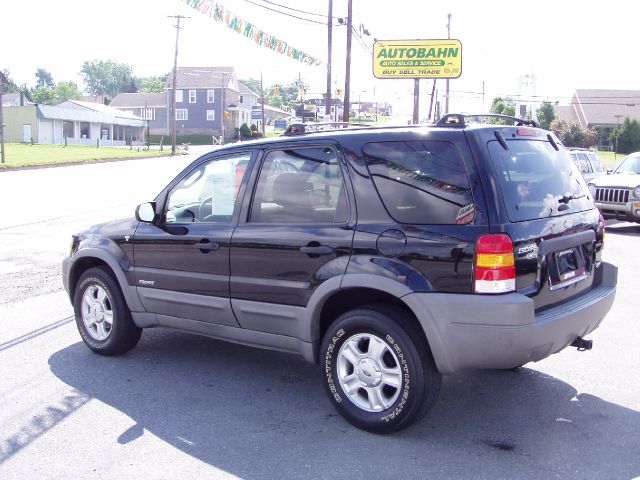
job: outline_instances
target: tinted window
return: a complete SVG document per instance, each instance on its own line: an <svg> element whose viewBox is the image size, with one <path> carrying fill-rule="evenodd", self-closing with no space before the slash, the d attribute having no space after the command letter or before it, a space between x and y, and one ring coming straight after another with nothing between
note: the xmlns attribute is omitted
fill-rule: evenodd
<svg viewBox="0 0 640 480"><path fill-rule="evenodd" d="M489 142L488 147L496 172L510 221L521 221L571 213L593 208L592 202L586 194L587 190L582 177L564 150L556 151L548 141L518 140L507 140L508 150L506 150L496 141Z"/></svg>
<svg viewBox="0 0 640 480"><path fill-rule="evenodd" d="M250 217L250 222L273 223L323 223L346 222L348 214L346 197L341 172L336 153L333 149L326 147L318 148L301 148L268 152L261 169L252 206Z"/></svg>
<svg viewBox="0 0 640 480"><path fill-rule="evenodd" d="M454 145L448 142L432 141L412 141L410 142L384 142L367 144L364 148L364 156L375 185L386 208L395 220L402 223L423 224L444 224L469 223L473 220L474 208L469 179L460 154Z"/></svg>

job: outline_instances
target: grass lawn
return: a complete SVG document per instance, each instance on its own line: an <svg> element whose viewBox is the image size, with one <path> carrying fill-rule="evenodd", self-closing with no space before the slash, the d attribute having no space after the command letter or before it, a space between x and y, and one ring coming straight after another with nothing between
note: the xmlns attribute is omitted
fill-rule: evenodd
<svg viewBox="0 0 640 480"><path fill-rule="evenodd" d="M170 153L170 149L163 152L157 150L143 151L135 148L131 150L127 147L102 147L98 148L89 146L69 145L65 147L61 145L56 145L9 143L5 145L5 164L0 163L0 169L5 169L13 167L78 163L86 161L106 159L119 159L156 156Z"/></svg>
<svg viewBox="0 0 640 480"><path fill-rule="evenodd" d="M606 151L598 151L597 153L602 162L605 169L613 169L627 154L618 153L617 156L614 152Z"/></svg>

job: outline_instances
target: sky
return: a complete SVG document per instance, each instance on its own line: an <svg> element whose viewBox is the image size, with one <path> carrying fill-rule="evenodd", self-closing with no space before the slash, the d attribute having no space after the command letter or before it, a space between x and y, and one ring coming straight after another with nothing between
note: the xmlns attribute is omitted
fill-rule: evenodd
<svg viewBox="0 0 640 480"><path fill-rule="evenodd" d="M372 45L374 40L439 39L447 37L447 15L451 13L450 36L462 42L462 76L450 82L450 111L475 112L488 111L493 97L500 96L535 95L534 99L555 101L567 105L575 89L640 89L640 64L633 54L637 46L637 20L640 9L636 2L610 0L604 3L541 0L526 2L495 0L441 0L437 2L422 0L353 0L353 26L358 33L367 28L371 35L353 41L351 71L351 101L391 102L399 114L410 114L413 102L413 80L375 80L372 73ZM326 19L328 0L217 0L219 4L266 32L321 60L320 66L307 66L259 45L193 9L180 0L110 0L104 3L85 0L3 1L0 34L0 70L7 69L15 83L34 86L36 68L44 68L51 72L55 81L72 80L84 87L79 73L84 60L109 59L130 64L136 76L163 75L172 69L176 34L171 15L185 15L180 33L178 66L235 66L238 78L263 78L265 86L278 83L288 84L300 78L310 86L309 95L319 95L326 90L327 34ZM346 26L337 26L333 28L332 81L334 88L344 88ZM267 10L277 8L274 3L317 14L312 16L285 9L290 15L301 16L322 22L317 24ZM421 80L421 117L426 116L433 80ZM347 17L347 0L334 0L334 17ZM436 87L441 102L445 89L445 80L438 80Z"/></svg>

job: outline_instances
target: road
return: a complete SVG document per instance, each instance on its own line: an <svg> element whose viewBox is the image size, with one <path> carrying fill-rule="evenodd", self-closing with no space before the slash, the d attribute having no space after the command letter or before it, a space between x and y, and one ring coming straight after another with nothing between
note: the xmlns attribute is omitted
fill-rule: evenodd
<svg viewBox="0 0 640 480"><path fill-rule="evenodd" d="M140 160L0 173L0 198L5 209L0 218L0 375L0 479L75 478L126 479L212 478L281 479L319 478L378 479L396 478L627 479L640 476L640 344L638 279L640 226L621 223L608 227L604 259L619 265L619 292L612 311L593 335L594 349L583 353L570 349L519 370L479 372L445 377L438 404L420 424L391 436L377 436L357 430L338 417L324 396L317 368L294 356L244 347L166 330L146 330L138 347L124 357L106 358L91 354L81 342L72 319L72 309L61 287L60 263L67 250L70 233L87 225L132 213L136 204L153 198L160 188L193 157Z"/></svg>

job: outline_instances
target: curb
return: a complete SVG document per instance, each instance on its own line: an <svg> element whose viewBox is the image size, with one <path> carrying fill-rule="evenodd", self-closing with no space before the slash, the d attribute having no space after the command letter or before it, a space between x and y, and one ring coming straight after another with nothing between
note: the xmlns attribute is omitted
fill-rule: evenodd
<svg viewBox="0 0 640 480"><path fill-rule="evenodd" d="M0 174L11 171L43 169L48 168L57 168L82 165L101 163L109 163L123 161L129 161L149 159L175 156L176 157L184 155L184 153L174 155L168 154L155 155L139 157L121 158L113 158L81 160L67 163L49 164L36 165L16 166L12 166L0 167Z"/></svg>

